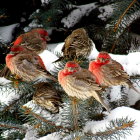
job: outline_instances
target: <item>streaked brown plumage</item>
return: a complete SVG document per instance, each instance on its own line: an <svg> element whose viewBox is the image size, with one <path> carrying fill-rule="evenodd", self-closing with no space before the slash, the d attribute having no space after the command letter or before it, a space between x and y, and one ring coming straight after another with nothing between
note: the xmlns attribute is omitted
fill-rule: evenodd
<svg viewBox="0 0 140 140"><path fill-rule="evenodd" d="M130 76L125 72L122 65L118 62L112 59L108 53L106 52L100 52L97 58L97 60L93 61L90 62L89 67L89 71L90 71L96 76L96 80L98 84L104 87L107 87L119 85L126 85L128 86L137 92L140 93L136 88L134 88L133 84L130 80Z"/></svg>
<svg viewBox="0 0 140 140"><path fill-rule="evenodd" d="M118 62L117 61L112 59L110 55L107 53L109 52L101 51L98 55L96 59L97 59L97 61L101 62L99 63L107 64L105 63L115 65L113 66L118 68L116 69L120 69L124 70L123 66Z"/></svg>
<svg viewBox="0 0 140 140"><path fill-rule="evenodd" d="M22 41L19 45L24 47L25 48L30 51L32 51L38 54L42 52L46 49L47 49L47 43L44 41L42 39L39 34L35 32L34 34L29 33L25 33L25 34L19 36L22 38ZM11 51L14 51L12 49L11 47Z"/></svg>
<svg viewBox="0 0 140 140"><path fill-rule="evenodd" d="M33 52L37 54L41 53L42 52L46 49L47 49L47 41L51 40L50 39L48 35L48 32L42 28L35 28L30 31L20 35L20 37L19 35L15 41L14 41L13 45L10 50L13 52L17 52L17 47L19 46L23 46L21 47L25 49L24 50L30 51L31 53ZM2 77L9 78L11 74L9 69L5 66L0 72L0 77Z"/></svg>
<svg viewBox="0 0 140 140"><path fill-rule="evenodd" d="M44 83L40 83L36 85L35 84L36 90L36 91L33 97L33 99L37 104L46 109L50 111L52 112L50 113L58 113L59 111L59 106L61 106L62 102L59 92L54 87L48 83L42 82Z"/></svg>
<svg viewBox="0 0 140 140"><path fill-rule="evenodd" d="M40 77L42 77L56 81L57 81L46 69L42 60L36 53L31 53L27 51L24 51L20 53L8 54L6 57L6 64L9 69L10 69L11 73L16 75L24 81L33 81L39 78ZM20 48L19 46L18 48Z"/></svg>
<svg viewBox="0 0 140 140"><path fill-rule="evenodd" d="M77 63L70 61L68 62L67 62L64 69L60 71L59 70L58 76L58 80L60 84L64 90L69 96L76 97L83 100L87 99L91 97L93 97L105 107L108 112L109 110L109 109L108 105L104 103L103 99L101 98L100 94L103 90L102 91L102 87L98 86L100 85L96 83L95 78L92 74L91 72L86 69L81 68Z"/></svg>
<svg viewBox="0 0 140 140"><path fill-rule="evenodd" d="M63 55L64 53L64 57L72 58L77 57L75 58L82 57L86 58L90 53L92 49L92 42L87 33L85 29L83 28L79 28L75 30L65 39L65 43L62 49Z"/></svg>
<svg viewBox="0 0 140 140"><path fill-rule="evenodd" d="M20 35L21 36L18 36L13 45L14 46L19 45L17 46L21 46L23 47L29 51L32 51L38 54L42 52L46 49L47 49L47 41L51 40L50 39L48 35L47 31L41 28L37 28L33 29L30 31ZM11 47L11 50L12 51L15 51L13 50L12 49Z"/></svg>
<svg viewBox="0 0 140 140"><path fill-rule="evenodd" d="M66 58L70 60L78 59L78 58L82 59L83 58L87 58L91 52L92 50L92 41L89 37L85 29L83 28L79 28L75 30L65 39L65 44L64 44L62 49L63 55L63 56L59 58L59 59L54 62L56 62L60 61Z"/></svg>

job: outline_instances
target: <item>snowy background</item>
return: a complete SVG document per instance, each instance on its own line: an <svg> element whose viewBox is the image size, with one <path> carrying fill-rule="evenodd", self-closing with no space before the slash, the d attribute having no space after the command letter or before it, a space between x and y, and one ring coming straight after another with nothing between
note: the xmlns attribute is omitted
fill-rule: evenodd
<svg viewBox="0 0 140 140"><path fill-rule="evenodd" d="M130 119L135 121L135 124L131 133L131 135L127 135L126 138L122 138L119 140L140 140L140 111L129 107L121 106L123 107L118 107L114 109L109 113L105 112L106 116L103 121L90 121L86 123L84 128L83 131L85 132L89 132L95 133L102 130L103 131L105 130L111 120L128 117ZM140 75L140 52L132 52L127 55L118 55L110 54L113 59L117 61L123 65L125 71L131 76ZM84 16L88 16L91 10L95 9L97 6L96 2L91 4L77 6L73 5L72 6L76 8L66 17L62 18L61 22L63 26L68 28L72 27ZM46 67L50 72L55 71L55 68L57 64L51 63L58 59L57 53L62 54L61 50L64 43L65 42L62 42L58 43L48 44L48 50L46 50L42 53L40 55ZM29 127L24 139L22 140L64 140L60 134L59 136L56 132L48 135L41 138L38 138L38 134L37 133L33 128ZM11 25L3 27L0 27L0 40L5 43L10 42L13 38L13 33L15 29L15 28L19 26L19 22ZM0 93L0 101L2 105L7 105L9 104L11 100L20 98L19 97L15 92L17 92L11 89L7 93L5 89L5 94ZM101 13L100 13L98 17L105 21L105 20L111 16L113 10L111 6L111 5L107 6L104 6L99 9ZM133 106L136 102L140 100L140 95L134 91L130 89L127 89L128 99L129 97L129 104ZM121 98L120 91L120 86L116 86L111 89L111 101L113 101L117 100ZM99 52L98 52L94 43L93 44L94 48L89 57L89 61L96 58ZM50 114L44 114L47 112L43 112L41 108L39 108L36 113L38 114L41 112L47 119L51 119L52 115ZM36 27L36 25L35 21L31 21L33 22L29 24L27 28L24 28L24 31L28 31L30 29L34 27ZM3 85L10 82L12 82L4 78L0 78L0 84ZM24 105L32 108L36 107L36 103L35 105L33 101L31 101ZM61 120L61 116L59 114L53 117L56 117L58 122L56 123L60 124L58 120ZM140 81L138 84L134 83L135 87L140 91L140 87L137 85L140 85ZM6 139L6 135L9 133L6 131L2 134ZM47 3L50 1L48 0L42 0L42 3Z"/></svg>
<svg viewBox="0 0 140 140"><path fill-rule="evenodd" d="M127 107L118 107L110 112L110 113L105 112L107 116L101 121L95 121L87 122L84 128L85 133L86 132L91 131L92 133L96 133L100 130L104 131L106 127L112 119L113 120L127 117L134 121L135 119L135 125L133 130L132 135L129 135L125 138L121 138L121 140L138 140L140 136L139 130L140 128L140 111ZM121 63L123 66L125 70L130 76L139 75L140 75L140 59L138 59L140 55L140 52L132 52L134 53L130 53L127 55L118 55L110 54L113 59ZM62 54L61 50L64 43L65 42L60 42L62 43L48 44L48 50L46 50L42 53L40 55L46 67L49 71L54 71L57 64L51 63L54 62L58 58L55 54L60 53L58 54ZM44 137L37 139L37 134L34 129L28 128L31 129L27 133L24 139L25 140L61 140L62 136L61 135L57 135L54 133L48 135ZM0 95L0 102L8 105L8 104L12 99L19 98L12 90L8 92L5 92L5 94ZM130 91L128 88L128 95L130 104L132 105L136 103L136 101L140 100L140 95L134 91L130 89ZM120 86L117 86L111 89L111 99L112 101L116 100L120 98ZM93 44L93 48L94 48L89 57L89 61L93 59L95 59L99 52L97 50L94 43ZM33 101L28 102L25 106L34 108L35 105ZM3 84L10 82L10 81L3 78L0 78L0 83ZM8 27L5 29L12 33L12 28L14 29L15 26L10 26L11 28ZM140 91L140 87L136 85L135 85L138 90ZM35 113L40 113L41 109L39 110ZM61 120L61 116L56 116ZM47 120L49 117L53 117L51 116L47 116ZM6 37L5 37L9 40L11 39ZM10 35L9 35L10 38L12 36ZM43 111L42 114L43 116Z"/></svg>

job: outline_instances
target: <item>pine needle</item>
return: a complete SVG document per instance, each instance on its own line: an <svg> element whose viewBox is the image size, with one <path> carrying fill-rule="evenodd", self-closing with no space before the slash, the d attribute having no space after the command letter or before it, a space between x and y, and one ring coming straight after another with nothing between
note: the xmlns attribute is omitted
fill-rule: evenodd
<svg viewBox="0 0 140 140"><path fill-rule="evenodd" d="M114 32L116 32L119 27L120 24L123 18L131 7L134 5L137 0L133 0L123 13L119 18L117 23L115 24L114 28Z"/></svg>

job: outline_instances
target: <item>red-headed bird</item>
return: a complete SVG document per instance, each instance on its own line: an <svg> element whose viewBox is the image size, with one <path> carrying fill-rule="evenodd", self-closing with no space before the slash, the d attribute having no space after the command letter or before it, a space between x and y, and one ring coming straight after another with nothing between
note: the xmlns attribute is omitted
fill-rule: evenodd
<svg viewBox="0 0 140 140"><path fill-rule="evenodd" d="M106 52L100 52L98 55L96 60L95 61L91 61L89 64L89 71L91 71L94 76L95 74L96 80L96 81L99 85L103 87L107 87L121 85L126 85L130 87L128 88L131 88L137 92L140 93L133 85L133 84L130 80L130 76L125 72L122 65L118 62L112 59L108 53Z"/></svg>
<svg viewBox="0 0 140 140"><path fill-rule="evenodd" d="M16 75L24 81L33 81L37 79L39 78L37 77L42 77L56 81L57 81L46 69L42 60L37 54L26 50L24 52L24 48L23 48L20 46L15 46L15 50L17 51L13 52L13 54L7 54L6 59L6 64L9 69L10 69L11 73Z"/></svg>
<svg viewBox="0 0 140 140"><path fill-rule="evenodd" d="M93 97L105 107L108 112L110 110L107 104L105 104L103 100L99 94L102 92L102 87L98 86L100 85L96 83L95 78L92 74L91 72L86 69L81 68L78 64L72 61L68 61L70 62L67 62L63 70L59 71L58 75L58 79L59 83L67 94L70 96L78 98L83 100L87 99L91 97Z"/></svg>
<svg viewBox="0 0 140 140"><path fill-rule="evenodd" d="M14 42L12 47L11 47L10 51L15 52L15 50L17 54L17 48L19 46L21 46L25 50L30 51L31 54L32 52L38 54L42 52L46 49L47 49L47 41L51 40L50 39L48 35L48 32L42 28L36 28L26 33L22 34L19 36L17 38ZM8 78L10 76L10 72L8 68L5 66L0 72L0 77L3 77ZM20 47L18 51L20 51L19 53L21 52L20 49Z"/></svg>
<svg viewBox="0 0 140 140"><path fill-rule="evenodd" d="M13 46L16 46L17 45L25 47L27 50L32 51L38 54L42 52L46 49L47 49L47 41L51 40L50 39L48 35L48 32L45 30L41 28L35 28L37 29L32 29L32 30L26 33L19 35L21 36L16 37L18 38L14 41Z"/></svg>

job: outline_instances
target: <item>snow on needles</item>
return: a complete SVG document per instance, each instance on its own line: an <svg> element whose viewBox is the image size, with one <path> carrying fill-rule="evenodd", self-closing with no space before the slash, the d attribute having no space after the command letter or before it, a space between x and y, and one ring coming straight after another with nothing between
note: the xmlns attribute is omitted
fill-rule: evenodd
<svg viewBox="0 0 140 140"><path fill-rule="evenodd" d="M134 109L127 107L119 107L111 111L109 115L103 120L99 121L91 121L87 122L87 123L84 129L84 132L91 132L93 133L105 131L107 127L108 126L110 121L115 120L120 118L120 119L128 117L127 118L133 121L135 121L134 123L133 130L131 130L131 134L130 135L126 135L126 138L122 138L119 140L138 140L140 136L140 111L138 111Z"/></svg>
<svg viewBox="0 0 140 140"><path fill-rule="evenodd" d="M61 20L61 24L62 23L65 25L63 26L69 28L74 26L74 25L80 21L83 16L88 16L92 10L96 8L97 6L97 4L95 3L92 3L83 5L77 6L74 7L78 9L73 10L67 17L65 17Z"/></svg>
<svg viewBox="0 0 140 140"><path fill-rule="evenodd" d="M11 83L11 81L4 78L5 77L0 77L0 86L2 86L6 84L8 84L10 85L8 85L5 87L1 87L0 92L0 104L6 106L4 105L8 105L12 102L10 101L13 101L13 99L18 99L19 97L19 96L16 92L18 91L13 88L15 87L11 87L13 86L8 83Z"/></svg>
<svg viewBox="0 0 140 140"><path fill-rule="evenodd" d="M98 18L99 18L105 21L110 17L111 17L112 13L113 13L113 9L112 5L106 5L108 6L103 6L99 8L100 13L101 12L98 16Z"/></svg>
<svg viewBox="0 0 140 140"><path fill-rule="evenodd" d="M128 117L129 118L132 120L135 120L135 124L133 129L132 131L132 135L128 135L126 140L137 140L140 136L139 129L140 131L140 111L133 109L129 107L117 107L116 109L112 110L104 120L100 121L91 121L86 123L84 130L85 132L90 131L93 133L94 133L100 130L104 130L111 120L115 120L115 119ZM121 63L126 71L130 76L133 75L140 75L140 59L138 59L140 55L140 52L133 52L126 55L120 55L110 54L112 58L113 59ZM53 62L59 58L56 55L54 55L58 53L62 55L62 53L61 51L64 44L64 42L62 42L60 43L53 44L49 45L48 43L48 48L51 48L52 46L51 52L47 50L46 50L42 53L40 55L47 69L47 70L52 71L56 68L54 68L54 64ZM61 138L61 136L53 133L38 139L39 140L60 140ZM134 101L130 103L132 104L136 102L136 100L140 99L140 95L135 93L131 90L129 90L129 99ZM88 59L89 59L89 61L96 58L99 52L97 50L94 43L93 44L93 49ZM1 102L4 102L8 104L8 99L9 101L11 97L13 98L11 95L15 96L14 95L14 91L13 93L12 89L10 94L5 93L6 96L8 96L3 99L3 101L1 99L4 98L4 95L0 95L1 96L0 103ZM117 98L120 98L119 91L114 93L115 89L112 89L112 92L118 96ZM23 106L31 106L35 103L29 102ZM0 83L4 83L5 80L2 77L0 80ZM116 100L115 97L115 95L112 95L112 101ZM48 113L47 114L47 118L50 118L50 120L52 116ZM45 112L42 114L46 116ZM124 138L121 138L121 140L125 140ZM120 88L116 87L116 90ZM57 117L59 118L60 116L58 115ZM19 97L14 97L14 98L18 98ZM136 99L135 97L136 94ZM52 53L55 52L55 54L54 53Z"/></svg>

